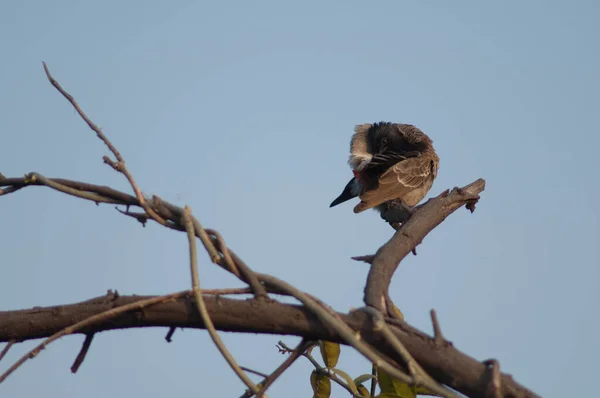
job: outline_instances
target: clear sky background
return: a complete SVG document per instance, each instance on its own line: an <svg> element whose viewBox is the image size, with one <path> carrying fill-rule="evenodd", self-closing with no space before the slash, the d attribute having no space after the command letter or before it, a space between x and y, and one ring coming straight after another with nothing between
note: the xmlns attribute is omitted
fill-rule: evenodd
<svg viewBox="0 0 600 398"><path fill-rule="evenodd" d="M401 264L393 280L390 293L410 323L430 333L429 309L436 308L445 334L460 350L479 359L498 358L502 369L544 397L584 396L597 390L599 285L598 153L600 3L592 1L421 2L417 1L322 1L111 2L55 1L4 2L0 7L0 172L11 178L31 171L130 190L125 179L101 162L108 151L44 77L42 60L121 151L143 191L182 205L189 204L204 225L219 230L230 246L256 270L278 276L345 312L361 305L367 267L349 257L373 253L394 231L372 211L354 215L351 203L328 208L352 175L346 163L353 125L383 120L416 124L433 138L442 165L430 195L484 177L488 184L474 215L461 208L430 234L418 250ZM121 294L162 294L190 287L186 236L151 224L145 228L107 205L99 206L43 188L31 188L0 198L0 311L77 302L117 289ZM178 331L170 345L163 340L167 329L113 331L97 335L84 364L75 376L69 370L84 337L77 335L59 340L0 385L1 397L209 396L238 397L244 390L203 330ZM274 348L279 336L222 335L241 364L269 373L285 358ZM310 397L310 364L302 359L271 388L272 397ZM233 287L241 284L200 255L203 287ZM355 376L370 370L368 363L346 348L338 366ZM37 342L15 345L0 365L2 372ZM344 390L334 387L333 397L347 396ZM291 346L298 338L282 337Z"/></svg>

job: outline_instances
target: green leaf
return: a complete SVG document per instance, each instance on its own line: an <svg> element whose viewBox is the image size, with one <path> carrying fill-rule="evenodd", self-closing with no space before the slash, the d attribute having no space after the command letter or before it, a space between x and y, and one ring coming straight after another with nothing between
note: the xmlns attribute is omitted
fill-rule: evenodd
<svg viewBox="0 0 600 398"><path fill-rule="evenodd" d="M331 381L328 375L320 373L316 370L313 370L310 377L310 380L313 391L313 398L329 398L331 394Z"/></svg>
<svg viewBox="0 0 600 398"><path fill-rule="evenodd" d="M371 374L363 374L354 379L354 383L358 385L361 384L365 383L364 382L374 378L375 377Z"/></svg>
<svg viewBox="0 0 600 398"><path fill-rule="evenodd" d="M337 343L326 341L319 341L319 346L322 358L323 358L325 366L328 368L333 368L337 365L339 358L341 350L340 345Z"/></svg>
<svg viewBox="0 0 600 398"><path fill-rule="evenodd" d="M417 393L415 387L396 379L393 379L390 375L383 371L384 370L379 369L378 376L381 394L377 396L383 398L383 397L408 398L416 398Z"/></svg>
<svg viewBox="0 0 600 398"><path fill-rule="evenodd" d="M357 386L358 391L361 396L365 398L371 398L369 391L364 385L361 384Z"/></svg>

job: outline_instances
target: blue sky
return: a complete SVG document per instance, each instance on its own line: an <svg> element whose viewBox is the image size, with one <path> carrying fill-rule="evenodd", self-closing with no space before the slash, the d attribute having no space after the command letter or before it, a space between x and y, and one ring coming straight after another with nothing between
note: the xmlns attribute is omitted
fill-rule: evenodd
<svg viewBox="0 0 600 398"><path fill-rule="evenodd" d="M323 299L341 312L361 305L367 266L351 261L350 256L373 253L393 232L374 211L353 215L351 203L328 209L351 175L346 162L353 125L383 120L415 124L431 136L442 162L431 195L483 176L488 184L474 215L460 209L427 237L415 257L406 258L395 274L390 293L411 324L430 332L429 309L436 308L446 336L460 349L478 359L498 358L503 370L544 397L583 396L596 388L599 287L598 225L596 164L600 55L597 49L599 4L591 1L465 2L294 2L121 2L8 2L0 6L0 47L2 51L0 141L0 173L16 177L32 171L129 190L125 179L101 162L106 149L44 77L42 61L119 148L143 191L191 208L204 225L220 230L229 245L257 271L273 274ZM185 235L153 225L144 228L107 206L98 206L43 188L31 188L0 198L1 310L77 302L116 289L122 294L162 294L190 286ZM164 343L165 329L115 331L97 335L85 362L76 376L68 371L84 338L75 335L56 342L0 385L4 396L162 396L193 393L209 396L239 396L244 389L202 330L177 331L171 344ZM278 336L222 335L241 364L269 373L283 358L275 348ZM310 364L300 360L271 390L270 396L309 397ZM240 284L200 255L203 287L232 287ZM370 370L370 365L346 348L338 366L355 376ZM0 365L2 371L36 343L28 342L14 347ZM283 337L290 346L298 339ZM332 396L347 396L339 388Z"/></svg>

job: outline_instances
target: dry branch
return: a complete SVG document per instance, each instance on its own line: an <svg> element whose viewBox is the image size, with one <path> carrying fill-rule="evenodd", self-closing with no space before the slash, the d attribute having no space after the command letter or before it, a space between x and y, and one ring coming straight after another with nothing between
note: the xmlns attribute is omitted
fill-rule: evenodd
<svg viewBox="0 0 600 398"><path fill-rule="evenodd" d="M326 326L310 311L301 306L284 304L271 300L240 300L204 295L206 307L217 330L235 332L300 336L312 340L325 340L343 343L342 337ZM394 320L391 329L413 357L436 380L472 397L485 397L488 390L488 367L480 362L449 345L439 346L432 337L399 320ZM0 312L0 342L27 340L48 337L79 321L113 308L149 298L142 296L120 296L116 298L102 296L82 303L50 307L40 307L32 309ZM109 330L144 327L177 327L204 328L193 299L187 297L147 307L142 311L129 311L107 321L79 330L85 334ZM373 332L370 316L360 312L349 314L339 313L335 315L352 329L359 332L363 340L398 362L403 360L379 333ZM537 397L537 395L514 381L511 376L502 373L501 380L503 397Z"/></svg>
<svg viewBox="0 0 600 398"><path fill-rule="evenodd" d="M395 233L391 239L379 249L373 257L369 258L371 266L366 283L364 301L366 305L374 307L385 313L390 313L386 310L385 300L392 277L399 264L417 245L421 243L425 236L438 225L448 216L459 208L466 205L473 211L475 202L479 199L479 194L485 189L485 182L482 178L464 187L453 190L449 193L445 192L421 206ZM363 261L369 256L359 256L359 260Z"/></svg>

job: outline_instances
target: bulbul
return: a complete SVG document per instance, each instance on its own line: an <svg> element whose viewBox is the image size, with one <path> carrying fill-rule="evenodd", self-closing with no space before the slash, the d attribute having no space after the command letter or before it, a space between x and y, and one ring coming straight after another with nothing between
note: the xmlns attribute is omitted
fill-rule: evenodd
<svg viewBox="0 0 600 398"><path fill-rule="evenodd" d="M431 188L438 171L439 159L433 147L431 139L414 125L383 122L357 125L350 144L350 156L348 162L355 176L348 183L341 194L329 205L332 207L358 196L361 200L354 208L355 214L371 208L375 208L380 211L382 218L391 223L405 221L411 213L412 209L422 200Z"/></svg>

